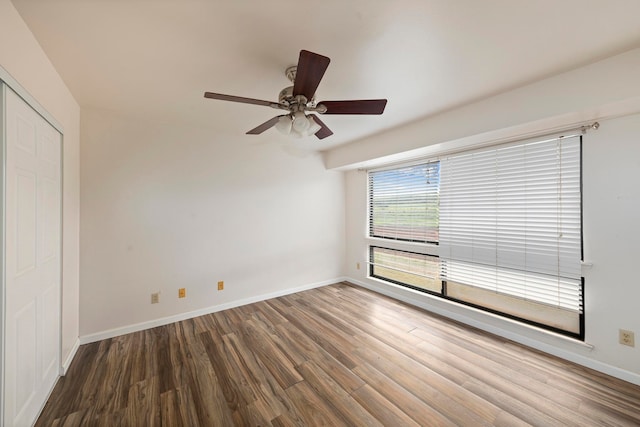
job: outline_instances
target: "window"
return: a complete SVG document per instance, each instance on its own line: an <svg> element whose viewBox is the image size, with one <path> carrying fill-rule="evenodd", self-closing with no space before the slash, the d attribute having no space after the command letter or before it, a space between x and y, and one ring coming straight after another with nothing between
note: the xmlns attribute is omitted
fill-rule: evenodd
<svg viewBox="0 0 640 427"><path fill-rule="evenodd" d="M388 170L369 172L369 226L370 236L388 239L419 242L438 242L438 215L439 163L436 162Z"/></svg>
<svg viewBox="0 0 640 427"><path fill-rule="evenodd" d="M584 337L581 265L582 249L581 198L581 138L576 136L509 144L447 156L437 162L369 173L369 237L412 242L409 248L398 243L383 244L378 241L370 247L371 276L523 320L574 336Z"/></svg>

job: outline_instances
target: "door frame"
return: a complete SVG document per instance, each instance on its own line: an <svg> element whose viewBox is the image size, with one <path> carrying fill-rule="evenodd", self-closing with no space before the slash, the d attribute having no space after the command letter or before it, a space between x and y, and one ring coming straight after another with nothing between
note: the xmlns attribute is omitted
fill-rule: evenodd
<svg viewBox="0 0 640 427"><path fill-rule="evenodd" d="M64 232L63 228L64 170L64 131L62 125L0 64L0 211L3 215L0 224L0 425L4 423L5 403L4 389L5 385L5 335L6 321L5 317L6 309L5 226L5 213L6 153L6 129L5 106L7 90L12 90L46 121L60 133L60 225L60 254L59 261L60 265L59 292L58 298L60 315L58 321L59 336L58 341L58 376L64 375L62 348L62 319L63 313L62 309L63 281L63 238Z"/></svg>

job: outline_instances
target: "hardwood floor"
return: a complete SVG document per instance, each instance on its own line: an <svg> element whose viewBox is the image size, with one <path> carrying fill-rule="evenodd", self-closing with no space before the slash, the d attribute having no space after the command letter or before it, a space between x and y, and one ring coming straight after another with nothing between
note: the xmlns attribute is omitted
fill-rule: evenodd
<svg viewBox="0 0 640 427"><path fill-rule="evenodd" d="M66 376L60 379L36 426L312 426L319 425L342 426L525 426L625 426L640 425L640 387L524 347L504 339L461 325L358 287L336 284L81 346Z"/></svg>

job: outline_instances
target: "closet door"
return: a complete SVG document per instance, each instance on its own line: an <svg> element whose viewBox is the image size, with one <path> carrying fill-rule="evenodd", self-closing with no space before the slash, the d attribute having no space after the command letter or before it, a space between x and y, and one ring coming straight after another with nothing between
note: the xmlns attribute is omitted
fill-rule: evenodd
<svg viewBox="0 0 640 427"><path fill-rule="evenodd" d="M31 425L45 402L59 374L60 355L61 201L61 166L60 162L61 136L57 131L11 90L6 90L6 185L5 247L6 259L5 282L6 291L5 332L5 395L4 421L7 426Z"/></svg>

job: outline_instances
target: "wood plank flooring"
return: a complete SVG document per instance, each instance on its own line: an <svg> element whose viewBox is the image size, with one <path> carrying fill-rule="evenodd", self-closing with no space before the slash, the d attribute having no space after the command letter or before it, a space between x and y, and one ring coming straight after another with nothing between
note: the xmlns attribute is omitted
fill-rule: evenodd
<svg viewBox="0 0 640 427"><path fill-rule="evenodd" d="M434 315L361 288L341 283L232 309L160 327L81 346L66 376L60 379L36 425L41 426L452 426L640 426L640 387L576 365Z"/></svg>

